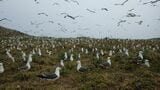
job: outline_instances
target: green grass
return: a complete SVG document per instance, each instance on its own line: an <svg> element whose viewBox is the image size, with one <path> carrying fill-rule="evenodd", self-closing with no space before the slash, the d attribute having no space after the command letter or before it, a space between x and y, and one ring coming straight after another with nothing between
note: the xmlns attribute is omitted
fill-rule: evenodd
<svg viewBox="0 0 160 90"><path fill-rule="evenodd" d="M40 47L42 52L42 56L34 55L33 57L33 61L31 64L31 70L27 71L28 72L18 70L18 67L22 65L22 61L21 52L15 48L12 49L11 52L16 62L14 63L8 58L4 50L11 47L11 45L16 46L18 45L18 38L9 39L11 38L0 38L0 62L3 62L5 68L5 72L0 75L0 89L33 89L66 90L115 90L119 89L124 90L156 90L160 89L160 50L156 49L156 51L152 51L152 48L149 48L149 46L156 47L157 44L160 48L160 41L142 40L102 40L92 39L94 40L88 39L80 39L80 44L77 39L62 39L40 38L25 37L20 39L22 46L20 46L24 52L28 55L33 48ZM42 73L53 72L63 58L64 52L69 52L69 48L70 49L74 46L72 45L76 45L76 47L72 53L75 54L81 53L81 60L82 66L86 66L90 69L88 72L82 73L76 71L76 58L73 62L69 61L71 60L65 61L64 60L65 66L61 71L61 78L56 81L49 81L41 80L35 76ZM113 46L118 46L122 49L124 47L128 49L130 56L128 57L122 53L118 53L119 49L115 49L115 54L111 57L112 65L109 69L101 69L98 64L105 61L108 56L109 50L113 50ZM137 56L138 51L143 49L142 47L148 48L144 50L144 57L150 60L151 67L149 68L143 65L137 65L132 62ZM100 60L96 60L96 53L92 53L92 48L96 48L101 49L106 52L104 56L100 56ZM87 48L89 52L87 55L81 52L81 47ZM46 52L46 50L52 51L52 54L49 56ZM140 47L132 48L135 46L140 44ZM52 44L56 46L56 48L52 48ZM92 47L89 47L89 44L92 44ZM62 47L58 44L61 43Z"/></svg>

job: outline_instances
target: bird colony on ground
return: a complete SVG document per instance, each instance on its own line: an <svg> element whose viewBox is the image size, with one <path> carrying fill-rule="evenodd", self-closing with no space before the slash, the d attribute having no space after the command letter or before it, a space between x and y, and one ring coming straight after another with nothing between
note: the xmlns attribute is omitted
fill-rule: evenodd
<svg viewBox="0 0 160 90"><path fill-rule="evenodd" d="M14 37L10 38L4 38L0 40L0 73L2 82L7 82L8 79L4 80L3 77L10 78L15 78L18 73L26 73L33 72L32 77L35 78L31 80L40 81L45 81L47 80L56 81L54 80L64 82L60 79L64 79L68 75L77 74L84 75L90 73L95 73L100 75L104 75L106 77L104 73L118 72L123 70L126 72L133 72L145 68L146 71L154 72L151 68L155 68L158 63L154 63L160 58L154 58L160 56L160 42L152 40L119 40L101 39L81 38L59 39L52 38L30 37ZM117 70L114 68L118 68Z"/></svg>

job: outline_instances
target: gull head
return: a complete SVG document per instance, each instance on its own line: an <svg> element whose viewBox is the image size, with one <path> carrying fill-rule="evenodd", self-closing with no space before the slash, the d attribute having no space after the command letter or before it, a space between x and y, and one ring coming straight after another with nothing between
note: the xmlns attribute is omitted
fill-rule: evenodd
<svg viewBox="0 0 160 90"><path fill-rule="evenodd" d="M57 67L56 70L61 70L61 67Z"/></svg>

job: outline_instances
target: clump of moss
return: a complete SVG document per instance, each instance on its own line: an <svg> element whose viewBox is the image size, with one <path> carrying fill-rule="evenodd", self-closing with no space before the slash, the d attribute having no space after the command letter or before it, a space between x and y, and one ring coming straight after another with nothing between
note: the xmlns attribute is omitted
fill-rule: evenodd
<svg viewBox="0 0 160 90"><path fill-rule="evenodd" d="M149 78L140 78L135 80L134 80L132 84L132 87L136 90L155 90L155 81L153 79Z"/></svg>
<svg viewBox="0 0 160 90"><path fill-rule="evenodd" d="M13 76L14 80L19 81L27 81L34 77L35 76L34 73L28 72L20 72L18 73Z"/></svg>
<svg viewBox="0 0 160 90"><path fill-rule="evenodd" d="M87 75L83 75L81 79L81 80L84 84L83 85L80 89L85 90L105 90L114 86L116 84L114 82L109 79L108 79L105 77L97 73L98 74Z"/></svg>

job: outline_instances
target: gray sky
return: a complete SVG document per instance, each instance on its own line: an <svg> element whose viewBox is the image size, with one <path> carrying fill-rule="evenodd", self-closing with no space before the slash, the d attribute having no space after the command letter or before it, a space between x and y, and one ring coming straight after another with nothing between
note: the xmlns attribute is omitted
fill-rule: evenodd
<svg viewBox="0 0 160 90"><path fill-rule="evenodd" d="M35 35L61 37L67 37L88 36L98 38L108 37L121 38L131 38L135 39L147 38L160 37L160 20L156 20L160 18L160 2L158 2L154 4L146 4L144 5L143 3L151 1L155 1L153 0L130 0L123 5L116 5L114 4L119 4L125 1L126 0L68 0L68 3L64 0L36 0L40 3L38 4L33 0L2 0L4 1L0 1L0 19L4 18L8 18L10 20L4 20L0 22L0 25L3 26L15 29L33 35ZM73 20L70 17L64 18L65 15L61 15L61 13L67 13L72 16L81 16ZM136 13L134 14L141 16L139 17L127 17L125 16L129 13ZM126 20L126 22L121 23L119 27L117 24L120 20ZM42 15L38 15L38 13L45 13L49 16ZM109 11L101 10L101 8L102 8L107 8L108 10ZM80 5L78 5L72 1L78 1ZM95 12L95 13L90 12L85 9L89 9ZM138 24L139 21L143 21L141 25ZM58 6L53 4L58 3ZM135 9L131 11L128 11L132 9ZM53 21L54 23L50 22Z"/></svg>

